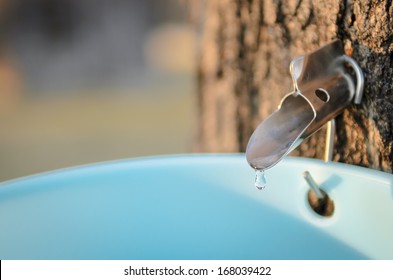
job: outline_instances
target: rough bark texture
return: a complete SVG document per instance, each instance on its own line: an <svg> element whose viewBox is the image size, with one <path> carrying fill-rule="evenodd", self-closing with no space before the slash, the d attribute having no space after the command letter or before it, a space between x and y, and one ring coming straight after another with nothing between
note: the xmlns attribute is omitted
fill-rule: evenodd
<svg viewBox="0 0 393 280"><path fill-rule="evenodd" d="M366 83L362 104L347 109L337 118L337 134L335 147L334 160L373 168L391 172L393 168L393 10L392 0L361 0L357 1L265 0L210 0L204 2L202 17L202 39L198 72L199 82L198 94L200 114L198 150L212 152L229 152L244 151L251 133L259 123L276 109L282 97L293 89L289 72L289 64L293 58L315 49L336 38L342 40L346 53L356 60L364 71ZM324 145L324 131L321 130L308 139L295 151L296 155L322 158Z"/></svg>

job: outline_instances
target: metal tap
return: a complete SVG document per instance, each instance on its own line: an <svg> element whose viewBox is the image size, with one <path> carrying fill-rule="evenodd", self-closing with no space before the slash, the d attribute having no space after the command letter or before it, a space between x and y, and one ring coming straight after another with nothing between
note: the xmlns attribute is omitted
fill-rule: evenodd
<svg viewBox="0 0 393 280"><path fill-rule="evenodd" d="M364 84L364 77L361 69L351 57L345 55L340 41L336 40L309 54L294 59L290 65L290 71L293 81L294 90L283 98L276 111L267 118L256 128L249 141L246 152L246 158L251 167L257 170L265 170L275 165L286 155L303 141L340 113L347 106L353 101L356 105L361 102Z"/></svg>

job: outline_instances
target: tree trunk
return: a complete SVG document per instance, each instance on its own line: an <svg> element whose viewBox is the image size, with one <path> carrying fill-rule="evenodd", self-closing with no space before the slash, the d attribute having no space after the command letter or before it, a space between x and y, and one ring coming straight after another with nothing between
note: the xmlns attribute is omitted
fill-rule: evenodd
<svg viewBox="0 0 393 280"><path fill-rule="evenodd" d="M335 39L341 40L345 48L345 52L356 60L363 70L365 77L365 89L361 105L354 105L346 110L337 119L337 133L335 141L334 160L392 172L393 168L393 27L393 6L391 0L327 1L295 0L205 0L202 11L202 37L198 73L198 96L200 113L198 151L215 152L230 152L245 151L249 137L258 124L276 109L282 97L293 89L289 69L289 64L293 58L311 51ZM295 151L295 155L322 158L324 149L324 131L321 130L308 139Z"/></svg>

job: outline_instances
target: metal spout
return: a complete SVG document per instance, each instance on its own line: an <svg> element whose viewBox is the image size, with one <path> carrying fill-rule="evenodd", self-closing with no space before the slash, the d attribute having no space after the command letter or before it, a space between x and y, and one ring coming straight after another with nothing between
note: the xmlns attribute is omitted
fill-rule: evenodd
<svg viewBox="0 0 393 280"><path fill-rule="evenodd" d="M253 133L249 141L246 152L247 161L254 169L263 170L270 168L276 164L286 155L308 137L340 113L354 99L355 103L359 104L362 97L364 78L360 68L353 59L345 55L340 41L335 41L309 54L294 59L290 65L290 70L293 81L294 91L288 94L282 99L278 109L260 124ZM356 83L347 65L351 66L356 76Z"/></svg>

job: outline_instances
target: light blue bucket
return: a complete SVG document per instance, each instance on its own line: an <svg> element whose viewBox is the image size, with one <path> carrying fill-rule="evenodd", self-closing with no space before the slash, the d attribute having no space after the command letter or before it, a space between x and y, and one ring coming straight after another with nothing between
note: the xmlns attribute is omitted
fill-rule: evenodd
<svg viewBox="0 0 393 280"><path fill-rule="evenodd" d="M259 192L254 186L254 172L246 163L244 155L196 155L125 160L66 169L6 182L0 185L0 259L370 259L393 259L393 175L364 168L303 158L287 158L266 173L268 184L265 190ZM334 202L335 210L332 217L322 217L312 211L307 200L308 187L302 176L304 169L309 171Z"/></svg>

